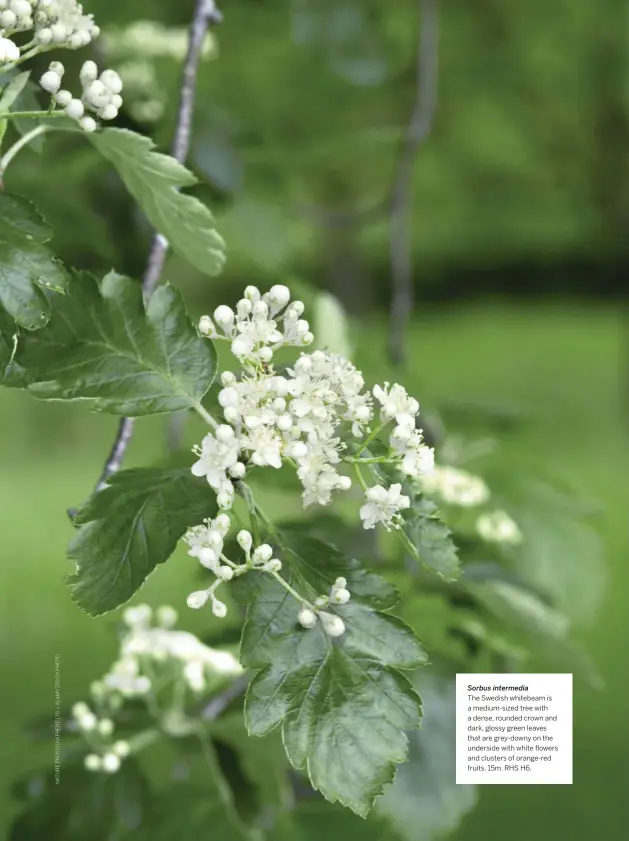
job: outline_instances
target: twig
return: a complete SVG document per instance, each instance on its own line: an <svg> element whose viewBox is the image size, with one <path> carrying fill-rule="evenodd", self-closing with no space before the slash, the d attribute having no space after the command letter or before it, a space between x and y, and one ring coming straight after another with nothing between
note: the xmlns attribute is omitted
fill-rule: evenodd
<svg viewBox="0 0 629 841"><path fill-rule="evenodd" d="M420 0L420 27L416 82L416 101L403 143L395 177L390 210L390 251L392 275L392 295L389 324L389 355L392 362L401 366L405 360L405 341L408 322L413 303L412 257L410 223L412 196L412 171L416 153L430 132L437 104L438 58L438 25L437 0Z"/></svg>
<svg viewBox="0 0 629 841"><path fill-rule="evenodd" d="M197 77L203 45L209 25L221 23L222 16L213 0L196 0L194 15L189 30L188 48L183 70L178 112L174 137L171 148L171 154L178 162L184 164L190 147ZM96 491L100 491L106 484L109 477L119 469L133 434L134 418L126 417L121 419L117 434L96 487ZM145 299L149 298L158 284L169 245L167 239L159 233L155 233L152 242L142 283L142 287Z"/></svg>
<svg viewBox="0 0 629 841"><path fill-rule="evenodd" d="M250 679L246 676L241 676L232 683L227 686L225 690L214 697L209 702L201 711L200 718L205 721L210 721L215 719L221 715L231 702L245 692Z"/></svg>

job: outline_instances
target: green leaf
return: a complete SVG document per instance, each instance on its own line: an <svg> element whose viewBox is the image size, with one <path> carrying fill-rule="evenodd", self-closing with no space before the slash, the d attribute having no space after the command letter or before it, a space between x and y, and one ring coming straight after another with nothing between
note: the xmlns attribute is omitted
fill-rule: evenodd
<svg viewBox="0 0 629 841"><path fill-rule="evenodd" d="M228 841L244 841L253 837L228 808L215 787L196 784L172 782L156 801L152 815L135 837L142 841L199 841L206 838L221 839Z"/></svg>
<svg viewBox="0 0 629 841"><path fill-rule="evenodd" d="M394 782L377 802L376 811L387 819L404 841L431 841L453 831L466 813L474 807L477 797L476 787L469 785L456 785L455 780L455 688L453 682L427 671L416 682L416 688L421 692L424 716L421 731L409 732L409 761L399 768Z"/></svg>
<svg viewBox="0 0 629 841"><path fill-rule="evenodd" d="M251 735L262 735L281 725L285 749L293 766L306 770L313 786L329 800L338 801L365 817L383 786L394 778L394 764L405 760L407 742L404 730L420 726L421 701L400 669L412 669L426 661L426 655L411 629L398 619L376 609L392 607L394 589L377 576L362 571L359 565L321 541L284 532L276 536L286 582L311 601L328 590L339 575L346 577L352 598L348 604L332 609L345 621L346 633L334 640L324 633L319 622L313 629L305 630L296 622L300 604L268 574L248 574L249 606L241 646L242 664L261 670L250 684L246 699L246 724Z"/></svg>
<svg viewBox="0 0 629 841"><path fill-rule="evenodd" d="M338 841L403 841L400 837L384 819L372 813L366 821L339 806L323 802L300 803L291 813L281 817L274 835L274 841Z"/></svg>
<svg viewBox="0 0 629 841"><path fill-rule="evenodd" d="M413 556L427 568L447 581L452 581L459 577L461 570L456 548L452 540L450 530L439 516L437 507L430 499L417 497L413 500L411 511L403 528L409 540L407 547L412 551Z"/></svg>
<svg viewBox="0 0 629 841"><path fill-rule="evenodd" d="M136 416L178 411L197 405L211 384L215 373L215 354L212 344L198 336L187 315L179 292L168 285L158 288L145 306L140 284L110 272L99 285L90 275L83 274L72 279L68 295L53 299L54 317L48 327L34 335L24 337L19 344L16 360L25 370L30 380L29 390L39 399L82 400L91 410L120 415Z"/></svg>
<svg viewBox="0 0 629 841"><path fill-rule="evenodd" d="M4 310L0 309L0 384L18 386L22 383L22 378L19 367L14 363L18 343L20 339L19 329L17 325L7 314Z"/></svg>
<svg viewBox="0 0 629 841"><path fill-rule="evenodd" d="M213 515L216 509L214 495L205 482L193 476L189 469L169 470L146 468L123 471L110 478L108 487L92 496L73 521L81 527L69 546L68 556L77 563L77 570L68 580L73 598L83 610L92 615L98 615L114 609L129 600L159 563L165 562L175 550L178 540L188 528Z"/></svg>
<svg viewBox="0 0 629 841"><path fill-rule="evenodd" d="M56 260L46 244L52 238L52 230L39 214L34 205L24 199L5 193L0 193L0 303L18 324L32 331L44 327L50 318L50 306L42 289L52 289L58 292L64 292L67 282L67 275L61 264Z"/></svg>
<svg viewBox="0 0 629 841"><path fill-rule="evenodd" d="M505 581L495 580L468 584L467 589L485 608L499 619L522 630L554 639L565 639L570 629L570 621L566 616L546 604L530 590L521 588Z"/></svg>
<svg viewBox="0 0 629 841"><path fill-rule="evenodd" d="M193 185L198 181L192 173L170 156L153 151L154 145L150 138L124 129L109 128L88 136L98 151L114 165L126 187L138 203L154 228L166 237L172 247L201 272L213 275L220 272L225 260L223 239L216 231L213 217L209 209L196 198L179 192L179 188Z"/></svg>
<svg viewBox="0 0 629 841"><path fill-rule="evenodd" d="M3 113L9 111L16 100L22 92L30 76L30 71L26 71L20 73L13 78L11 80L2 91L0 95L0 112Z"/></svg>
<svg viewBox="0 0 629 841"><path fill-rule="evenodd" d="M49 841L106 841L113 838L134 838L148 810L150 802L150 793L147 782L134 758L127 758L115 775L94 774L87 772L78 762L60 767L59 784L55 784L55 774L51 772L40 773L32 779L34 784L26 794L26 802L12 823L8 836L9 841L40 841L45 838Z"/></svg>

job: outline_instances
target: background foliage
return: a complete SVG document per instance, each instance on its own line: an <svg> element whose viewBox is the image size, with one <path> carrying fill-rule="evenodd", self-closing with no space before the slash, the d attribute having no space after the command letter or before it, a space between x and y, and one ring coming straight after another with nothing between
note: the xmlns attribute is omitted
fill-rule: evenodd
<svg viewBox="0 0 629 841"><path fill-rule="evenodd" d="M575 695L575 785L567 788L501 787L482 791L481 804L454 837L466 841L488 836L614 838L626 820L626 645L626 530L622 518L627 492L624 409L619 388L625 351L619 313L605 300L585 309L580 296L617 292L627 260L628 82L623 3L613 0L596 7L574 0L553 3L441 0L440 106L434 130L414 170L413 240L420 305L412 333L406 383L427 407L463 399L521 404L531 419L503 445L510 458L528 461L533 456L560 472L568 471L603 508L595 517L605 540L611 581L597 624L581 631L607 683L602 693L581 685ZM385 223L381 222L354 230L330 230L312 222L322 210L368 205L386 191L396 150L414 93L415 3L405 0L390 8L378 1L226 1L216 58L208 59L202 73L192 165L209 186L196 188L196 196L210 202L229 248L228 265L219 280L202 279L175 256L165 274L183 287L195 310L205 311L226 294L233 300L245 281L263 285L296 275L335 291L362 319L354 333L358 361L375 381L384 375L381 307L390 292ZM3 656L4 766L22 770L48 760L16 733L18 719L42 711L42 697L53 703L53 655L61 655L62 694L73 700L111 657L110 618L93 622L75 610L62 586L65 545L71 533L64 509L84 498L112 435L113 422L64 407L39 406L22 394L1 393L2 440L1 509L12 513L4 528L3 620L7 640ZM55 226L54 250L66 263L99 272L111 269L136 277L143 270L149 231L116 177L87 143L55 136L43 157L26 151L11 169L11 191L34 200ZM190 17L190 3L95 1L89 7L113 28L145 17L184 26ZM118 124L150 132L161 150L170 138L178 71L174 58L155 58L155 88L166 107L157 125L129 109ZM142 598L182 603L194 574L182 554L144 592ZM160 420L142 421L129 465L160 452L164 436ZM600 586L589 581L560 592L579 621L589 618L588 596ZM456 311L428 305L430 297L452 302L475 296ZM533 302L494 304L494 294L535 296ZM193 615L189 625L200 632L208 618ZM564 296L550 305L547 294Z"/></svg>

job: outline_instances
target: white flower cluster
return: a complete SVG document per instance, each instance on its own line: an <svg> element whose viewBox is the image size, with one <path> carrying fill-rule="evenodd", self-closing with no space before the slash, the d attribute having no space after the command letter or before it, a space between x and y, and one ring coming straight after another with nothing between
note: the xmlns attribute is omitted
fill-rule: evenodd
<svg viewBox="0 0 629 841"><path fill-rule="evenodd" d="M401 483L368 487L361 472L361 463L386 462L405 479L419 479L434 468L434 454L415 425L419 405L400 384L376 386L370 395L360 371L344 357L319 350L302 354L291 366L275 370L275 354L282 348L308 346L314 339L301 301L292 301L288 287L276 284L263 296L256 287L248 286L234 309L224 305L199 320L200 334L228 342L242 372L223 371L218 399L224 422L207 417L213 428L194 449L197 459L191 468L194 475L204 478L216 492L220 515L187 532L185 538L191 553L218 578L209 588L191 593L187 605L198 609L211 600L213 614L224 617L227 608L214 594L220 583L254 568L273 573L303 606L298 619L307 628L320 621L330 637L345 632L341 618L320 609L322 604L309 605L277 575L282 566L267 543L252 550L251 534L241 531L237 539L246 556L245 564L235 564L221 553L235 494L234 484L255 467L281 468L285 462L293 467L302 485L303 506L331 504L333 491L349 491L353 481L340 470L353 468L366 496L359 513L365 528L372 529L378 522L388 529L402 526L401 512L410 507L410 498L402 493ZM392 424L385 455L372 456L368 447L387 425ZM340 605L349 595L343 584L322 600ZM369 429L374 417L374 397L380 408L376 429Z"/></svg>
<svg viewBox="0 0 629 841"><path fill-rule="evenodd" d="M114 723L111 718L105 717L99 719L86 703L78 702L72 706L72 717L77 727L82 733L92 751L85 757L84 764L88 770L114 773L119 770L123 758L129 755L131 748L127 740L113 740Z"/></svg>
<svg viewBox="0 0 629 841"><path fill-rule="evenodd" d="M281 468L283 459L294 465L303 486L303 504L330 504L332 491L350 489L352 479L337 472L347 445L343 438L360 438L369 431L368 425L373 417L372 396L363 392L365 383L361 373L345 358L320 351L303 355L280 375L273 368L274 355L280 347L308 345L314 340L308 322L303 319L304 305L299 301L291 302L288 287L277 285L263 296L256 287L248 287L235 309L222 305L215 310L214 317L202 316L199 325L200 334L230 342L232 352L245 371L240 378L230 371L223 372L219 400L226 423L207 435L196 452L198 460L191 469L196 476L204 476L218 494L219 505L227 511L233 501L233 480L243 478L249 466ZM420 430L414 428L419 405L400 385L377 387L372 392L381 405L381 424L394 420L396 424L390 436L390 455L403 475L415 477L430 471L434 462L434 452L424 444Z"/></svg>
<svg viewBox="0 0 629 841"><path fill-rule="evenodd" d="M84 14L82 5L74 0L0 0L0 46L0 62L12 62L20 59L20 48L6 35L33 30L33 38L26 48L32 56L43 48L62 47L76 49L86 46L100 34L100 28L94 23L93 16Z"/></svg>
<svg viewBox="0 0 629 841"><path fill-rule="evenodd" d="M483 504L489 499L490 491L483 479L466 471L449 466L435 466L432 473L422 477L422 488L429 495L438 497L444 503L459 507L475 507Z"/></svg>
<svg viewBox="0 0 629 841"><path fill-rule="evenodd" d="M40 79L40 84L43 89L52 95L52 103L63 108L68 117L77 121L84 131L93 132L97 127L97 121L85 111L90 110L103 120L115 120L123 101L121 95L123 84L119 74L108 68L99 74L97 66L93 61L85 61L79 73L82 89L81 98L76 98L67 90L61 88L62 80L65 70L63 64L54 60Z"/></svg>
<svg viewBox="0 0 629 841"><path fill-rule="evenodd" d="M71 712L77 728L82 734L91 750L84 762L89 770L113 773L120 767L120 760L132 751L132 743L113 739L114 725L112 716L126 699L145 697L153 690L153 682L149 675L169 675L195 693L202 692L212 677L226 675L233 676L242 673L242 668L233 654L208 647L192 634L174 629L177 619L177 612L168 605L158 608L154 615L149 605L141 604L126 610L123 615L126 628L121 640L118 658L105 676L100 680L93 682L90 688L94 710L82 702L75 704Z"/></svg>
<svg viewBox="0 0 629 841"><path fill-rule="evenodd" d="M297 618L302 627L309 629L313 628L319 619L325 633L331 637L341 636L345 631L345 625L342 618L323 609L329 605L344 605L350 600L350 593L347 587L347 582L345 578L339 576L332 587L328 596L317 597L312 607L305 604L300 611Z"/></svg>
<svg viewBox="0 0 629 841"><path fill-rule="evenodd" d="M277 573L283 567L279 559L273 557L273 548L268 544L261 544L252 551L253 541L252 535L246 530L239 531L236 540L245 554L246 562L239 565L229 560L223 553L224 540L230 525L229 517L222 512L214 520L208 519L202 524L188 530L183 538L190 548L188 554L197 558L202 565L213 572L217 580L206 589L192 592L187 599L188 606L197 610L211 600L213 614L221 619L226 616L227 606L216 597L215 593L220 584L251 569Z"/></svg>
<svg viewBox="0 0 629 841"><path fill-rule="evenodd" d="M476 529L481 538L487 542L511 544L513 545L518 544L522 541L522 535L518 526L512 518L505 512L501 510L497 510L492 512L480 515L476 522Z"/></svg>

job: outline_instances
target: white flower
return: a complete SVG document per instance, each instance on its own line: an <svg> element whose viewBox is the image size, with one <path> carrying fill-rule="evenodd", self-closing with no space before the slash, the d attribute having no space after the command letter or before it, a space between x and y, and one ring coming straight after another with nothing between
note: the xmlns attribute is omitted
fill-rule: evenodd
<svg viewBox="0 0 629 841"><path fill-rule="evenodd" d="M476 529L481 538L489 542L494 542L512 544L516 544L520 543L522 539L522 535L517 525L505 511L497 510L493 512L481 515L476 522Z"/></svg>
<svg viewBox="0 0 629 841"><path fill-rule="evenodd" d="M152 610L148 604L140 604L135 606L127 608L123 613L123 620L130 628L142 628L148 626L152 617Z"/></svg>
<svg viewBox="0 0 629 841"><path fill-rule="evenodd" d="M399 512L410 507L410 498L401 494L401 485L397 483L390 486L388 490L381 486L375 486L368 489L365 493L366 503L360 508L360 515L365 529L374 528L379 521L388 529L399 526Z"/></svg>
<svg viewBox="0 0 629 841"><path fill-rule="evenodd" d="M206 683L204 670L202 662L198 661L193 661L185 664L183 672L186 681L191 689L196 692L201 692L204 690Z"/></svg>
<svg viewBox="0 0 629 841"><path fill-rule="evenodd" d="M195 476L205 476L209 485L218 491L224 489L226 478L226 472L237 463L240 450L239 443L232 428L223 424L216 431L216 435L208 433L203 440L200 447L195 450L200 459L190 468Z"/></svg>
<svg viewBox="0 0 629 841"><path fill-rule="evenodd" d="M414 419L419 410L419 403L407 393L403 386L395 383L392 387L385 381L384 388L378 385L374 386L373 391L374 396L381 406L381 420L388 421L395 418L397 425L414 427L415 423Z"/></svg>
<svg viewBox="0 0 629 841"><path fill-rule="evenodd" d="M108 736L112 734L114 727L112 719L101 719L98 723L97 730L98 728L99 733L105 736Z"/></svg>
<svg viewBox="0 0 629 841"><path fill-rule="evenodd" d="M422 476L421 484L424 491L428 494L438 497L446 504L462 507L473 507L481 505L489 499L490 493L488 486L480 477L473 475L466 471L449 466L436 466L431 474Z"/></svg>
<svg viewBox="0 0 629 841"><path fill-rule="evenodd" d="M66 115L70 118L76 120L80 119L84 114L85 109L83 103L78 99L72 99L68 104L65 109Z"/></svg>
<svg viewBox="0 0 629 841"><path fill-rule="evenodd" d="M426 475L432 472L434 468L434 450L425 445L421 431L402 425L393 428L390 438L390 449L397 455L403 457L398 469L405 475L415 477Z"/></svg>
<svg viewBox="0 0 629 841"><path fill-rule="evenodd" d="M18 46L10 39L4 37L0 37L0 63L5 63L17 61L20 57L20 51Z"/></svg>

